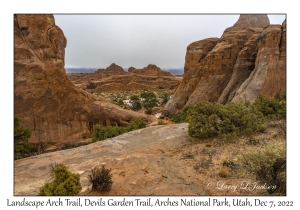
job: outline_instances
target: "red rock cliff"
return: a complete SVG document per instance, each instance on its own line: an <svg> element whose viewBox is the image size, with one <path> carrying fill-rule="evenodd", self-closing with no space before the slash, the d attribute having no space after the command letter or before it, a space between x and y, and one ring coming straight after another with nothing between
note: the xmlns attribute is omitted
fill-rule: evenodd
<svg viewBox="0 0 300 210"><path fill-rule="evenodd" d="M285 26L269 26L269 20L267 15L240 15L239 20L233 26L226 29L220 39L206 39L191 44L187 49L184 78L175 93L166 105L166 109L181 109L185 106L189 106L203 100L212 101L217 101L221 103L225 103L232 100L240 100L242 99L253 100L259 93L271 98L277 93L281 93L285 92L285 49L285 34L280 31L285 31ZM264 74L255 74L256 69L263 69Z"/></svg>
<svg viewBox="0 0 300 210"><path fill-rule="evenodd" d="M153 120L149 116L125 110L101 100L86 92L75 87L67 78L64 68L64 50L67 42L62 30L55 23L53 15L14 15L14 115L19 116L21 125L31 128L32 134L29 142L48 141L56 143L71 141L92 130L94 124L99 123L106 125L126 125L132 117L139 117L147 121Z"/></svg>

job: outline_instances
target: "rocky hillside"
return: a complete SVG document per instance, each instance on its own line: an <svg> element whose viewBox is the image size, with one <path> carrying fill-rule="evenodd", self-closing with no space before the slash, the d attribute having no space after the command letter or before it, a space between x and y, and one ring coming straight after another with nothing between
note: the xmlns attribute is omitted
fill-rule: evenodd
<svg viewBox="0 0 300 210"><path fill-rule="evenodd" d="M170 72L163 71L158 67L156 65L150 64L142 69L135 69L134 67L130 67L126 73L123 68L113 63L105 69L99 69L93 74L68 74L68 78L76 85L80 88L85 90L92 89L93 92L100 92L123 91L150 90L153 89L174 89L179 86L182 78L173 76ZM94 86L93 88L85 88L89 86L90 82L92 82Z"/></svg>
<svg viewBox="0 0 300 210"><path fill-rule="evenodd" d="M128 69L130 70L127 70L131 73L142 75L153 76L174 76L169 72L167 72L160 69L160 68L153 64L149 64L148 66L143 68L144 69L132 69L132 67Z"/></svg>
<svg viewBox="0 0 300 210"><path fill-rule="evenodd" d="M141 118L149 122L153 119L146 115L122 109L88 93L77 88L67 77L64 68L64 51L67 41L61 29L55 25L55 21L53 15L14 15L14 115L20 117L20 122L24 127L28 127L33 132L29 141L34 143L43 142L59 143L76 139L81 138L82 134L89 133L92 129L94 124L99 123L106 125L127 125L131 118L136 117Z"/></svg>
<svg viewBox="0 0 300 210"><path fill-rule="evenodd" d="M124 75L114 76L97 81L95 81L95 83L97 87L92 91L97 92L101 92L122 91L131 91L142 90L165 89L172 89L176 88L180 84L181 78L173 76L149 76L134 74L128 74Z"/></svg>
<svg viewBox="0 0 300 210"><path fill-rule="evenodd" d="M225 103L230 101L249 100L254 100L260 94L268 97L272 97L279 93L285 93L286 89L286 21L281 25L270 25L267 15L240 15L239 19L233 26L226 29L220 38L211 38L198 41L193 43L187 47L185 62L185 73L182 82L172 97L164 108L172 110L178 109L195 104L196 102L205 100L210 101L217 101L221 103Z"/></svg>

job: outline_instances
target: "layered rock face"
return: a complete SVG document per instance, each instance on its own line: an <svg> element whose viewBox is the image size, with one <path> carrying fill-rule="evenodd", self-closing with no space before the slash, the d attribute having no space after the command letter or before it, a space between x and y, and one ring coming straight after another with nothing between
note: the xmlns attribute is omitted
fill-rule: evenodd
<svg viewBox="0 0 300 210"><path fill-rule="evenodd" d="M160 68L153 64L149 64L148 66L143 68L144 69L134 69L130 70L130 73L138 74L142 75L153 76L174 76L169 72L167 72L160 69Z"/></svg>
<svg viewBox="0 0 300 210"><path fill-rule="evenodd" d="M155 65L151 64L146 67L142 69L135 69L134 67L130 67L126 73L121 66L113 64L111 66L105 69L101 69L97 70L94 74L69 74L68 77L77 87L87 90L86 87L89 82L93 81L96 87L93 91L101 92L122 91L130 91L150 89L173 89L177 88L181 81L181 78L173 76L171 73L163 71Z"/></svg>
<svg viewBox="0 0 300 210"><path fill-rule="evenodd" d="M194 42L187 47L186 55L185 57L184 74L188 74L186 73L195 66L195 64L199 63L215 46L217 42L220 39L216 38L211 38L207 39Z"/></svg>
<svg viewBox="0 0 300 210"><path fill-rule="evenodd" d="M67 78L64 68L64 50L67 42L62 30L55 23L53 15L14 15L14 115L19 116L21 124L25 127L29 127L32 132L29 142L36 143L43 140L54 144L68 141L80 138L82 134L92 131L93 125L99 123L106 125L126 125L132 117L138 117L148 121L153 121L149 116L125 110L101 100L86 92L75 87L73 83Z"/></svg>
<svg viewBox="0 0 300 210"><path fill-rule="evenodd" d="M282 25L271 25L265 28L261 34L257 37L256 42L258 50L256 59L255 64L255 68L244 82L239 88L236 92L232 100L233 101L245 100L249 100L253 101L260 94L267 97L272 98L278 93L286 93L286 21L284 21Z"/></svg>
<svg viewBox="0 0 300 210"><path fill-rule="evenodd" d="M253 100L260 94L271 97L278 93L285 93L285 73L285 24L276 26L270 25L267 15L241 15L238 21L233 26L226 29L220 39L212 38L195 42L188 46L186 55L185 72L183 80L173 96L165 106L166 109L182 109L183 107L192 105L200 101L217 101L221 103L226 103L230 101L236 101L244 99L249 100Z"/></svg>
<svg viewBox="0 0 300 210"><path fill-rule="evenodd" d="M175 89L180 84L181 80L181 78L173 76L147 76L135 74L128 74L124 75L114 76L97 81L95 81L97 88L92 91L100 92L123 91L149 90L154 89Z"/></svg>
<svg viewBox="0 0 300 210"><path fill-rule="evenodd" d="M95 72L93 76L97 77L99 79L105 78L113 75L118 75L127 74L127 72L125 72L123 68L119 66L114 63L113 62L110 66L105 69L99 69Z"/></svg>

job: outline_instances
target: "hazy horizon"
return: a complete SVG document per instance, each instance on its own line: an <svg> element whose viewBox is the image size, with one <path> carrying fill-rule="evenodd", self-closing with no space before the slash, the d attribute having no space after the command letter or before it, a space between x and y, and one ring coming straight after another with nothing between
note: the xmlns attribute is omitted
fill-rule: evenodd
<svg viewBox="0 0 300 210"><path fill-rule="evenodd" d="M65 50L65 68L105 68L114 63L126 69L132 66L138 69L145 67L150 64L154 64L162 69L171 68L183 68L185 59L186 47L193 42L207 38L214 37L221 37L225 29L233 25L238 19L240 15L196 15L192 14L178 15L62 15L54 14L55 22L63 31L67 40L67 46ZM285 18L284 14L279 15L268 15L271 24L282 24Z"/></svg>

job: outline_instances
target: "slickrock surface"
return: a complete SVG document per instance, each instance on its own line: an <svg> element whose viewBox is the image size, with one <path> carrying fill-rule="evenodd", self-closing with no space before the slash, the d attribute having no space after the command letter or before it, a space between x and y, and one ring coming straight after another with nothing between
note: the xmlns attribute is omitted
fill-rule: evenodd
<svg viewBox="0 0 300 210"><path fill-rule="evenodd" d="M113 183L111 191L107 193L102 193L105 195L207 195L203 181L200 181L200 175L191 167L187 167L185 160L173 155L175 151L187 142L188 135L187 132L188 123L170 125L154 126L134 131L106 140L72 149L49 153L15 161L14 184L14 191L15 195L37 195L40 188L50 176L49 171L49 164L60 163L67 165L72 172L79 173L83 189L80 195L97 195L90 191L91 186L87 178L90 168L98 166L105 165L106 168L111 168Z"/></svg>

